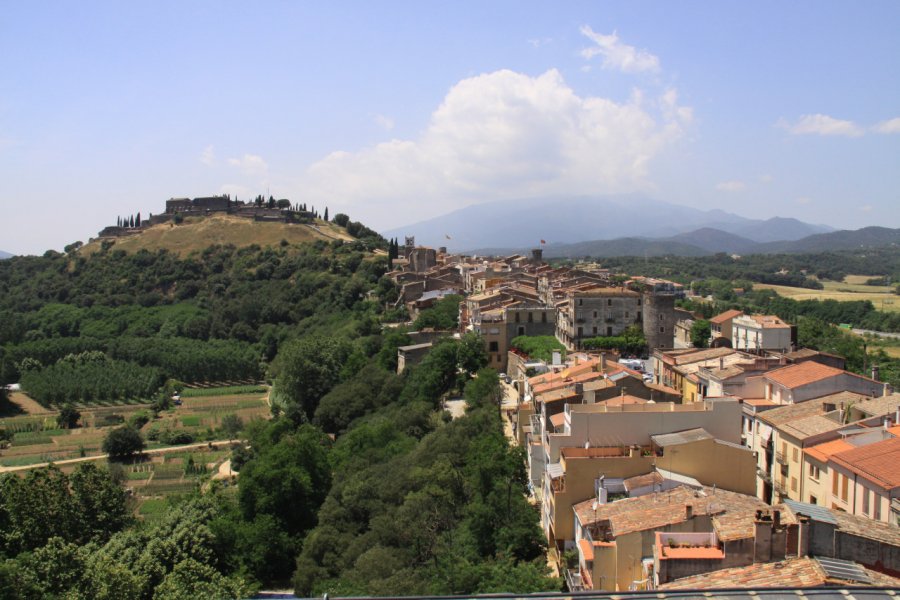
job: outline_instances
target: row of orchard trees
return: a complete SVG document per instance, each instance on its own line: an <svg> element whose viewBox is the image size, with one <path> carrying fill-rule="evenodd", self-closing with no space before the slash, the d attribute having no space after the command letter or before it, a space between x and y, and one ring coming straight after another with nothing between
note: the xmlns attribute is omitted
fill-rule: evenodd
<svg viewBox="0 0 900 600"><path fill-rule="evenodd" d="M152 399L164 383L164 376L159 369L152 367L143 367L135 363L109 359L103 352L92 351L76 355L69 355L46 367L29 358L21 366L21 384L35 400L44 405L60 405L72 401L85 403L137 399Z"/></svg>

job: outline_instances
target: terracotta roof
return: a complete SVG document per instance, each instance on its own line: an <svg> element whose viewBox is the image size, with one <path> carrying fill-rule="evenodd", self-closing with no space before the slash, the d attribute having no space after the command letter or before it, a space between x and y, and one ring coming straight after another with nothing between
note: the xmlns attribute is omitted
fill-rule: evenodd
<svg viewBox="0 0 900 600"><path fill-rule="evenodd" d="M779 427L780 431L793 437L801 441L810 437L837 430L845 425L838 420L835 420L823 415L814 415L804 418L795 420L784 424Z"/></svg>
<svg viewBox="0 0 900 600"><path fill-rule="evenodd" d="M587 561L592 561L594 558L594 554L593 547L590 541L582 537L579 541L579 547L584 560Z"/></svg>
<svg viewBox="0 0 900 600"><path fill-rule="evenodd" d="M830 579L820 564L813 557L789 558L781 562L759 563L746 566L719 570L676 580L659 586L658 590L695 589L796 587L801 588L822 586L827 583L835 583L839 580ZM900 584L900 580L860 567L863 572L872 579L875 585L894 587Z"/></svg>
<svg viewBox="0 0 900 600"><path fill-rule="evenodd" d="M708 349L702 349L672 356L675 365L683 365L703 361L716 359L738 353L736 350L729 348L712 348Z"/></svg>
<svg viewBox="0 0 900 600"><path fill-rule="evenodd" d="M622 396L618 396L607 400L602 401L602 403L608 406L620 406L628 404L645 404L649 401L639 397L631 395L626 395Z"/></svg>
<svg viewBox="0 0 900 600"><path fill-rule="evenodd" d="M804 449L804 453L824 463L828 461L831 456L836 453L856 448L843 439L838 439L823 443Z"/></svg>
<svg viewBox="0 0 900 600"><path fill-rule="evenodd" d="M772 401L764 398L744 398L743 403L753 406L759 407L760 406L780 406Z"/></svg>
<svg viewBox="0 0 900 600"><path fill-rule="evenodd" d="M709 319L710 324L721 324L735 317L743 314L742 311L732 309L719 314Z"/></svg>
<svg viewBox="0 0 900 600"><path fill-rule="evenodd" d="M715 515L713 522L725 513L735 512L722 522L723 530L716 529L720 539L738 539L752 536L755 511L768 506L755 497L708 487L698 491L684 485L672 489L600 505L594 511L592 499L578 504L572 507L582 526L606 522L613 537L637 531L651 530L687 521L687 507L691 506L692 515Z"/></svg>
<svg viewBox="0 0 900 600"><path fill-rule="evenodd" d="M790 329L790 325L786 323L778 317L774 315L748 315L744 317L754 321L762 328Z"/></svg>
<svg viewBox="0 0 900 600"><path fill-rule="evenodd" d="M833 378L846 372L838 369L812 361L807 361L773 370L763 375L765 379L787 388L791 389L807 385L818 381Z"/></svg>
<svg viewBox="0 0 900 600"><path fill-rule="evenodd" d="M900 487L900 438L890 439L837 453L831 457L831 461L863 477L887 490Z"/></svg>
<svg viewBox="0 0 900 600"><path fill-rule="evenodd" d="M792 421L823 413L825 404L834 402L829 400L830 396L826 396L799 403L785 405L766 411L759 416L760 420L774 427L777 427Z"/></svg>
<svg viewBox="0 0 900 600"><path fill-rule="evenodd" d="M648 487L652 485L662 483L664 480L663 476L657 471L653 471L649 473L628 478L623 481L623 485L628 492L639 488Z"/></svg>

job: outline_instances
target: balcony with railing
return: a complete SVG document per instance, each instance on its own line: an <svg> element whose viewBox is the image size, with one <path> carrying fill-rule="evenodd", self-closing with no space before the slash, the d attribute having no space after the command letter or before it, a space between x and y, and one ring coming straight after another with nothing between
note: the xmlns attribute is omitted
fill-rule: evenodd
<svg viewBox="0 0 900 600"><path fill-rule="evenodd" d="M775 461L782 465L787 465L787 460L783 452L777 451L775 453Z"/></svg>
<svg viewBox="0 0 900 600"><path fill-rule="evenodd" d="M534 439L540 439L543 437L543 433L541 420L541 416L538 414L531 414L530 417L531 433Z"/></svg>
<svg viewBox="0 0 900 600"><path fill-rule="evenodd" d="M565 579L568 591L573 593L586 591L587 589L584 583L580 570L576 569L565 569Z"/></svg>
<svg viewBox="0 0 900 600"><path fill-rule="evenodd" d="M782 496L787 496L787 491L786 486L784 480L774 479L772 483L774 491Z"/></svg>

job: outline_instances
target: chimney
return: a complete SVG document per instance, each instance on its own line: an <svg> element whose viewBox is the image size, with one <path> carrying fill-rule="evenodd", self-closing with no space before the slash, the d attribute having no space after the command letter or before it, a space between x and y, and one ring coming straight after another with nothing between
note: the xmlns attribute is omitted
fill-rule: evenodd
<svg viewBox="0 0 900 600"><path fill-rule="evenodd" d="M722 370L724 369L724 357L720 357L719 360L719 369Z"/></svg>
<svg viewBox="0 0 900 600"><path fill-rule="evenodd" d="M871 379L878 381L879 379L879 367L877 364L873 364L871 368Z"/></svg>
<svg viewBox="0 0 900 600"><path fill-rule="evenodd" d="M804 557L809 554L810 534L810 525L809 518L805 516L800 516L798 522L798 542L797 557Z"/></svg>
<svg viewBox="0 0 900 600"><path fill-rule="evenodd" d="M757 512L758 517L754 523L755 532L754 537L753 563L759 563L770 562L772 553L772 523L771 518L767 515L762 515L760 511Z"/></svg>

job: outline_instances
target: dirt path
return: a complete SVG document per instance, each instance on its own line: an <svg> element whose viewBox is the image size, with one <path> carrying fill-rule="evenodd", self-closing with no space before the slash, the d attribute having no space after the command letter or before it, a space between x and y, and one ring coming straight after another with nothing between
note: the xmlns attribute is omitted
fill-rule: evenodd
<svg viewBox="0 0 900 600"><path fill-rule="evenodd" d="M9 396L9 400L14 404L18 405L23 411L29 415L49 415L55 412L39 404L39 403L22 392L12 392Z"/></svg>
<svg viewBox="0 0 900 600"><path fill-rule="evenodd" d="M223 479L230 479L234 474L231 469L231 460L227 459L220 465L216 473L212 477L212 479L220 480Z"/></svg>
<svg viewBox="0 0 900 600"><path fill-rule="evenodd" d="M108 458L107 454L56 461L51 463L47 462L21 466L6 467L0 466L0 473L23 471L31 469L45 467L51 464L58 466L74 464L82 462L102 460ZM215 448L230 444L239 440L235 440L227 441L218 441L199 443L146 450L142 454L150 455L162 454L209 447L210 445Z"/></svg>

